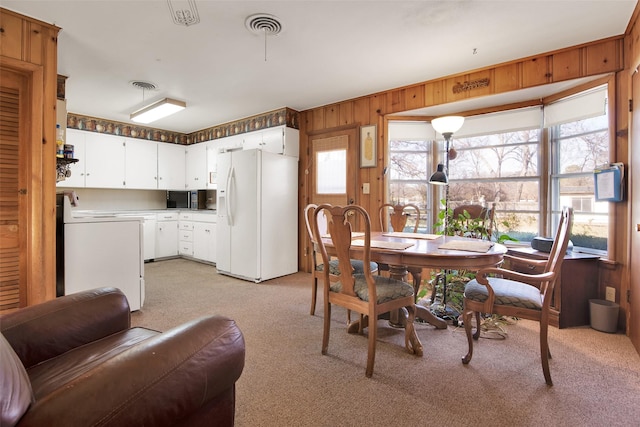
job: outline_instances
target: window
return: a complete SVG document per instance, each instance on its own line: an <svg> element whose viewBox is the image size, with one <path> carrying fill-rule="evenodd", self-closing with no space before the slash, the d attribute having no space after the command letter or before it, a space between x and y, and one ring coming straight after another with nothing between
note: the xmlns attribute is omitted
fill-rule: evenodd
<svg viewBox="0 0 640 427"><path fill-rule="evenodd" d="M610 136L607 97L607 85L605 84L540 107L532 107L467 117L461 130L454 134L450 143L454 153L449 159L449 185L448 204L450 209L463 204L496 205L494 238L505 235L526 243L537 235L548 236L555 232L562 207L571 206L574 210L574 223L571 239L575 250L606 255L609 232L609 202L595 202L593 170L610 162ZM432 158L437 152L440 159L444 157L443 142L428 123L414 123L422 133L408 131L408 122L391 122L389 126L389 165L388 178L390 203L414 203L428 213L423 229L429 231L436 215L429 211L432 198L444 198L443 187L428 185L428 178L432 172L431 165L444 161ZM433 149L436 136L440 152Z"/></svg>
<svg viewBox="0 0 640 427"><path fill-rule="evenodd" d="M432 172L430 167L432 156L431 152L433 132L431 126L423 122L391 122L389 126L389 137L388 146L389 158L387 174L388 178L388 202L392 204L414 204L420 208L421 218L419 229L424 232L431 232L430 225L435 222L431 215L430 204L430 196L428 180ZM407 223L407 230L413 230L415 222L410 217Z"/></svg>
<svg viewBox="0 0 640 427"><path fill-rule="evenodd" d="M455 139L454 144L457 156L449 162L449 207L467 204L479 204L485 206L496 204L496 210L494 222L498 237L505 234L514 239L528 241L539 233L540 206L540 171L538 165L540 138L540 129L534 129Z"/></svg>
<svg viewBox="0 0 640 427"><path fill-rule="evenodd" d="M610 157L610 148L607 108L607 92L606 85L559 101L549 106L552 114L545 114L545 119L550 130L551 148L551 194L553 225L557 224L559 213L563 206L572 206L574 210L574 221L571 238L574 247L586 251L606 254L609 228L608 214L609 202L595 202L593 170L603 165L608 165Z"/></svg>

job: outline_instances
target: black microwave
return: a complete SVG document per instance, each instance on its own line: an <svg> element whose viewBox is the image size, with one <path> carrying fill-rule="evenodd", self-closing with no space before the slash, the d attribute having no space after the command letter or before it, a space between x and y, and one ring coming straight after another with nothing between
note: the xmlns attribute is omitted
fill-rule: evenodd
<svg viewBox="0 0 640 427"><path fill-rule="evenodd" d="M167 208L170 209L174 208L179 209L186 209L190 208L190 204L191 192L189 191L167 191Z"/></svg>

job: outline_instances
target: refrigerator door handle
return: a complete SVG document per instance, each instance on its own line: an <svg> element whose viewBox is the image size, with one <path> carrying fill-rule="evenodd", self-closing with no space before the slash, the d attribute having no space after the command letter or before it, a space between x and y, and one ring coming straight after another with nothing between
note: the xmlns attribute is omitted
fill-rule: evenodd
<svg viewBox="0 0 640 427"><path fill-rule="evenodd" d="M226 183L226 205L225 203L227 218L227 223L229 226L233 226L232 210L230 205L231 203L231 183L233 178L235 174L235 167L231 166L228 171Z"/></svg>

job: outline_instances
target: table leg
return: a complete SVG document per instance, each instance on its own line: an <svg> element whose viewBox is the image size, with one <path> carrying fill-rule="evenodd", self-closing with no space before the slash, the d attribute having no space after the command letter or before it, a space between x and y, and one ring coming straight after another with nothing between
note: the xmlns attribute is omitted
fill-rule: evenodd
<svg viewBox="0 0 640 427"><path fill-rule="evenodd" d="M421 269L408 267L400 265L390 265L389 267L390 277L397 280L406 280L407 272L411 272L413 277L413 283L415 294L420 287L421 277ZM447 329L447 321L436 316L427 308L417 305L416 306L416 317L423 320L439 329ZM395 310L390 313L389 325L393 327L404 327L406 324L407 315L406 310Z"/></svg>

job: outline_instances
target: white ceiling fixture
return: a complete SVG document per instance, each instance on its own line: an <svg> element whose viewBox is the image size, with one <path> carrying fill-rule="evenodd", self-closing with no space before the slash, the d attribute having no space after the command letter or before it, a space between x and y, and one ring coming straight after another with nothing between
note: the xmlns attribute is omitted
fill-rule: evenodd
<svg viewBox="0 0 640 427"><path fill-rule="evenodd" d="M142 108L132 113L130 117L132 121L143 124L147 124L168 116L186 108L186 102L176 100L169 98L164 98L164 99L157 101Z"/></svg>
<svg viewBox="0 0 640 427"><path fill-rule="evenodd" d="M176 25L182 25L187 26L198 24L200 21L198 10L194 0L167 0L167 2L173 21Z"/></svg>
<svg viewBox="0 0 640 427"><path fill-rule="evenodd" d="M246 28L251 32L255 34L264 36L264 60L267 61L267 36L275 36L281 33L283 26L276 16L269 14L262 13L248 16L245 21Z"/></svg>

